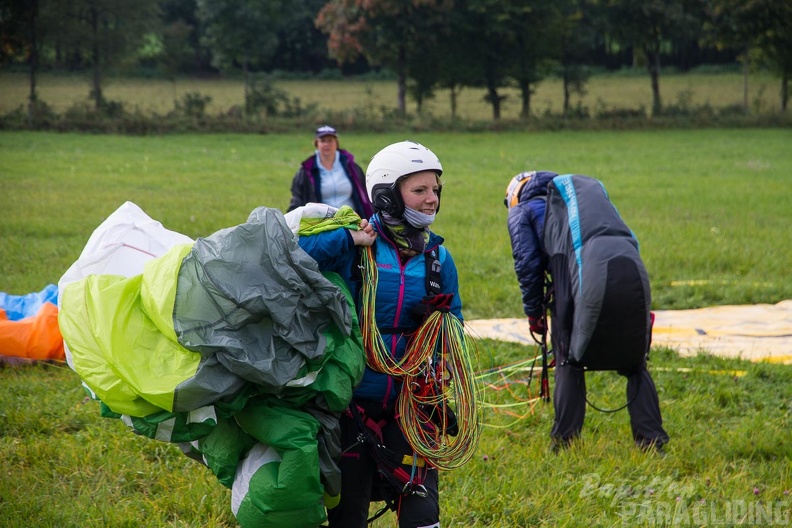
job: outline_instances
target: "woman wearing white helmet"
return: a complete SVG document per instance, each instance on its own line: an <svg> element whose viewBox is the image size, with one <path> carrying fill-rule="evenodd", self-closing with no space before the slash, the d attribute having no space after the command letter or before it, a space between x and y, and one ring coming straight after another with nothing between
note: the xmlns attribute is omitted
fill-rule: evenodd
<svg viewBox="0 0 792 528"><path fill-rule="evenodd" d="M366 174L367 192L376 213L369 219L360 221L361 230L338 229L300 238L300 246L318 262L320 269L340 273L360 302L360 284L355 271L359 266L358 246L372 246L378 277L374 310L377 326L389 354L397 360L403 357L412 335L428 314L437 309L449 311L462 320L457 271L450 254L442 245L444 239L430 230L440 205L442 164L431 150L415 142L403 141L385 147L372 158ZM400 378L376 371L367 366L363 379L354 392L350 409L341 419L343 456L339 463L342 473L341 501L337 507L327 510L330 527L366 527L370 501L385 500L387 506L397 512L400 528L439 527L438 473L410 447L395 420L395 406L401 383ZM379 445L375 453L369 442L361 442L360 438L370 436L373 431ZM396 464L382 465L383 452Z"/></svg>

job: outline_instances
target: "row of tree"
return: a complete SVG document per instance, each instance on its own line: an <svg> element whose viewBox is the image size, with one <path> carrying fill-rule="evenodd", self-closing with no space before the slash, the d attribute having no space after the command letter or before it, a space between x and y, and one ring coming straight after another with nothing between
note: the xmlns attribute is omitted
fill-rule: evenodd
<svg viewBox="0 0 792 528"><path fill-rule="evenodd" d="M149 0L0 0L0 64L25 62L30 72L30 104L37 102L36 75L45 66L92 71L91 96L98 110L106 103L101 82L107 71L131 65L149 64L169 76L238 69L245 77L245 98L250 97L250 74L277 70L318 72L335 66L348 73L383 67L397 74L397 111L405 115L407 95L414 97L418 107L439 88L450 90L452 115L456 114L456 96L463 87L484 87L494 118L499 119L504 87L516 85L522 97L521 117L531 116L531 97L538 83L553 73L563 78L565 114L569 109L571 95L584 89L592 67L622 67L625 63L646 68L651 82L654 114L662 112L660 75L663 62L684 69L701 62L741 59L747 73L750 60L770 66L781 78L781 107L785 110L788 100L788 82L792 67L792 2L785 0Z"/></svg>

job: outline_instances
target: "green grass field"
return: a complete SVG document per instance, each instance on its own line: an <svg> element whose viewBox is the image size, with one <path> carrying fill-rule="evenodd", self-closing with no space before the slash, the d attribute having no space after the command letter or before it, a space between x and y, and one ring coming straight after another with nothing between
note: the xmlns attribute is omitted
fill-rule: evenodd
<svg viewBox="0 0 792 528"><path fill-rule="evenodd" d="M693 131L510 133L415 133L412 138L432 148L442 160L446 187L435 230L444 236L459 268L466 319L522 316L502 203L504 187L514 173L531 168L583 173L602 179L618 209L637 236L652 282L655 309L691 308L708 305L771 302L792 298L790 226L792 219L792 133L787 129L697 130ZM632 447L627 413L603 414L589 408L583 441L563 457L548 452L552 407L541 403L531 408L524 374L514 373L507 390L495 390L497 378L488 377L486 426L478 451L470 464L440 477L443 527L511 527L779 525L790 522L792 482L792 366L760 364L709 357L681 358L671 350L653 349L650 362L671 441L666 458L642 453ZM132 200L166 227L196 238L242 222L255 206L286 207L289 181L300 160L311 153L311 132L282 135L184 135L136 137L0 132L0 291L21 295L54 283L79 254L93 229L125 200ZM120 421L100 418L97 404L86 400L77 376L65 366L0 367L0 456L5 463L0 481L0 525L14 527L234 526L229 494L205 468L186 458L175 446L133 436ZM611 373L591 373L587 377L590 399L603 409L624 404L624 380ZM484 340L479 342L480 368L506 364L535 355L534 347ZM406 138L402 135L344 134L340 140L364 165L381 146ZM374 527L394 527L393 516L385 515Z"/></svg>
<svg viewBox="0 0 792 528"><path fill-rule="evenodd" d="M441 475L441 517L443 526L465 528L667 526L784 526L792 509L792 441L790 437L792 398L792 367L722 359L706 356L682 359L669 350L653 350L650 365L660 396L665 427L671 437L665 458L633 449L627 413L605 414L589 409L581 442L563 456L553 455L548 448L553 408L541 402L532 409L526 401L536 393L526 391L519 377L511 378L510 392L486 389L490 403L510 403L510 408L486 407L485 427L476 455L467 465ZM120 421L100 418L97 403L87 400L76 375L66 367L40 365L27 368L0 368L0 454L4 462L0 482L0 525L12 528L64 528L237 526L230 509L230 491L222 487L206 468L182 455L175 446L132 435ZM591 373L586 377L590 401L603 408L616 408L624 403L624 380L612 373ZM502 364L533 355L534 349L486 340L478 345ZM374 528L395 527L394 517L390 513L373 523Z"/></svg>
<svg viewBox="0 0 792 528"><path fill-rule="evenodd" d="M432 134L420 132L409 137L432 147L444 164L445 191L435 230L445 237L459 268L467 319L522 316L511 256L502 196L509 179L519 171L536 169L583 173L602 179L621 214L637 236L651 278L655 309L695 308L714 304L775 302L792 297L789 265L792 255L787 227L792 221L792 155L788 149L792 133L787 129L696 130L692 131ZM92 231L115 209L129 199L168 228L197 238L243 222L257 205L284 209L288 202L290 180L300 160L312 152L311 131L298 135L176 135L157 137L134 137L39 133L0 133L0 210L5 212L0 219L0 291L16 294L36 291L57 280L79 255ZM341 141L364 165L379 148L406 136L346 134L341 130Z"/></svg>

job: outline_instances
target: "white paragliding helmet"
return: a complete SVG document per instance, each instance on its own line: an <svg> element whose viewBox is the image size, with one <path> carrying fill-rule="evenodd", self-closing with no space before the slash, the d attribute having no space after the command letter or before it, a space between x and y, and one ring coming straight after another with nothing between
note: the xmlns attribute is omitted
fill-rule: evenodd
<svg viewBox="0 0 792 528"><path fill-rule="evenodd" d="M425 146L412 141L402 141L385 147L373 156L367 168L366 175L366 181L367 193L375 211L387 213L395 218L402 218L404 211L404 203L396 183L399 178L423 171L434 171L439 177L443 171L441 163L435 154Z"/></svg>

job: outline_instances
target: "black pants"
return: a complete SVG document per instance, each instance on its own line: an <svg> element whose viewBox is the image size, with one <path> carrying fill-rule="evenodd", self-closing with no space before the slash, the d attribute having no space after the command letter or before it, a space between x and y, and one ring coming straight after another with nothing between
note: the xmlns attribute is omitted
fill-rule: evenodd
<svg viewBox="0 0 792 528"><path fill-rule="evenodd" d="M383 444L405 461L411 462L400 467L409 475L415 470L422 474L426 497L415 494L400 495L380 476L377 464L366 445L358 442L359 432L355 420L346 413L341 417L342 447L345 451L339 463L342 475L342 486L339 506L328 510L328 520L330 528L366 528L371 501L385 500L384 494L389 494L395 501L400 528L430 528L439 527L438 471L434 468L422 467L412 468L413 451L404 437L393 415L393 410L383 410L380 402L353 401L352 405L360 405L367 416L375 421L386 420L382 428Z"/></svg>
<svg viewBox="0 0 792 528"><path fill-rule="evenodd" d="M629 372L619 373L627 377L627 400L633 438L637 445L643 448L652 444L662 446L670 440L663 428L658 396L654 382L644 363L639 369ZM579 367L568 364L558 356L555 371L554 405L555 417L551 435L554 439L565 442L580 436L584 421L586 408L586 391L584 371Z"/></svg>

